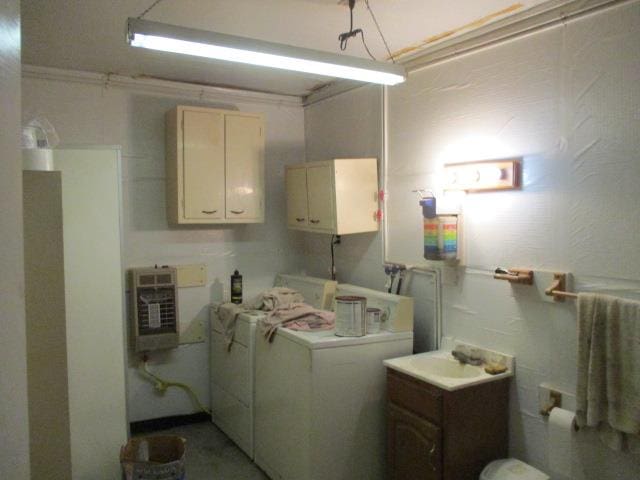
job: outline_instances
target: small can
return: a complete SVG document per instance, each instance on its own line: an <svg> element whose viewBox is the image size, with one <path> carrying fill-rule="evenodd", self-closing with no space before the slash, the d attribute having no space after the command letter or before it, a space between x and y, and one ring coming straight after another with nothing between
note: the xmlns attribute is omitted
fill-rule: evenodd
<svg viewBox="0 0 640 480"><path fill-rule="evenodd" d="M338 336L344 336L351 337L364 336L366 333L366 298L357 296L337 296L335 299L336 305L335 309L336 317L336 327L335 334Z"/></svg>
<svg viewBox="0 0 640 480"><path fill-rule="evenodd" d="M367 334L372 333L379 333L381 324L381 310L378 308L366 308L366 319L367 317L366 326L366 330Z"/></svg>

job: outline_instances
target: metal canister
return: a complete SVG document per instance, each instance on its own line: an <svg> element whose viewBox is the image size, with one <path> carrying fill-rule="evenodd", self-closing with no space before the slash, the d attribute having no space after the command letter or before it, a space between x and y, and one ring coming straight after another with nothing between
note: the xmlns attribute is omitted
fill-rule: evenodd
<svg viewBox="0 0 640 480"><path fill-rule="evenodd" d="M364 336L366 333L366 298L358 296L335 296L336 305L335 309L336 317L336 329L335 334L339 336L349 336L353 337Z"/></svg>
<svg viewBox="0 0 640 480"><path fill-rule="evenodd" d="M366 334L373 333L380 333L381 317L382 311L378 308L366 308Z"/></svg>

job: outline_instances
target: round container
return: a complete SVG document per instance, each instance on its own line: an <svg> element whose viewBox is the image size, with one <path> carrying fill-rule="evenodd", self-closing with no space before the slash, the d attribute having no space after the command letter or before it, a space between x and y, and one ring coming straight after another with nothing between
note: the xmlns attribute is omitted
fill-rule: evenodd
<svg viewBox="0 0 640 480"><path fill-rule="evenodd" d="M50 171L54 171L54 164L52 151L51 149L37 148L23 148L22 150L23 170Z"/></svg>
<svg viewBox="0 0 640 480"><path fill-rule="evenodd" d="M366 333L366 298L357 296L337 296L335 299L336 305L335 309L336 317L336 326L335 335L340 336L353 337L364 336Z"/></svg>
<svg viewBox="0 0 640 480"><path fill-rule="evenodd" d="M366 316L367 320L366 325L366 334L373 333L380 333L381 317L382 311L378 308L366 308Z"/></svg>

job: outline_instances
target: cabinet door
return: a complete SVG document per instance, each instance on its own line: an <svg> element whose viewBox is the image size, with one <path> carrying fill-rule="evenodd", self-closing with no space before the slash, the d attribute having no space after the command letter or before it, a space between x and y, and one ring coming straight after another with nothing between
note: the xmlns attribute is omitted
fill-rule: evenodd
<svg viewBox="0 0 640 480"><path fill-rule="evenodd" d="M428 421L405 410L389 402L388 409L387 454L389 476L390 480L442 480L441 434L441 429Z"/></svg>
<svg viewBox="0 0 640 480"><path fill-rule="evenodd" d="M307 169L303 167L301 168L286 168L286 175L287 213L287 222L290 227L308 226L308 210L307 187Z"/></svg>
<svg viewBox="0 0 640 480"><path fill-rule="evenodd" d="M335 228L335 217L333 181L333 170L328 164L323 166L314 166L307 169L308 210L308 217L309 225L315 229L331 231Z"/></svg>
<svg viewBox="0 0 640 480"><path fill-rule="evenodd" d="M226 159L226 218L230 220L241 219L263 219L264 192L263 181L264 175L263 154L264 146L263 123L261 118L256 117L227 114L225 119Z"/></svg>
<svg viewBox="0 0 640 480"><path fill-rule="evenodd" d="M183 195L184 215L185 219L218 219L223 218L224 206L224 117L221 113L184 110L183 115Z"/></svg>

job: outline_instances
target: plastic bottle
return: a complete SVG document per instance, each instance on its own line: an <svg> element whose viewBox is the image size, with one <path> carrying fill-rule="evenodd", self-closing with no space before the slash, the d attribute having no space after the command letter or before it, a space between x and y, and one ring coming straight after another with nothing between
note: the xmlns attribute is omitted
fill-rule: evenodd
<svg viewBox="0 0 640 480"><path fill-rule="evenodd" d="M243 288L242 283L242 275L240 275L238 270L235 270L233 275L230 277L231 283L230 287L231 295L231 302L235 304L242 304L242 292Z"/></svg>

